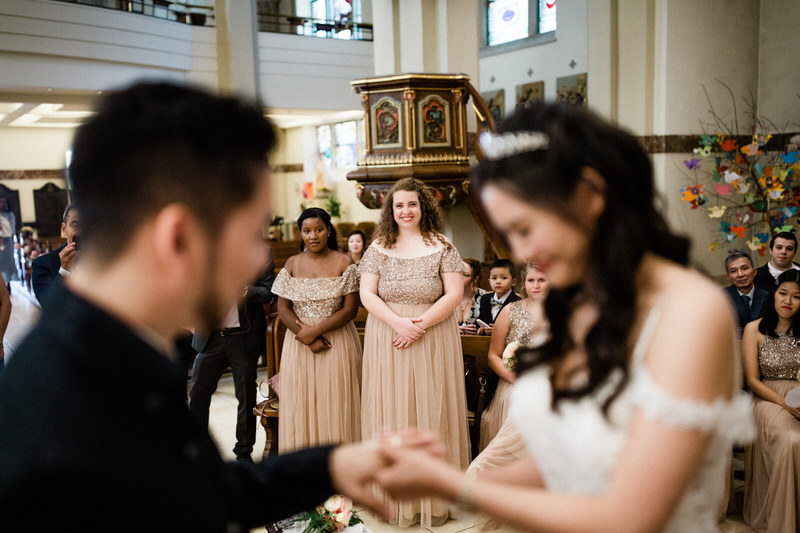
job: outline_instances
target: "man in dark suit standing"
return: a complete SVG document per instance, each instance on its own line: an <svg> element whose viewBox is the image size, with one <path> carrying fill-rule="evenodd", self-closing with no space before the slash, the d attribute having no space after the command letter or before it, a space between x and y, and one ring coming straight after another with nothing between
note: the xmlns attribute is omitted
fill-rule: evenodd
<svg viewBox="0 0 800 533"><path fill-rule="evenodd" d="M44 306L55 283L60 282L62 277L68 275L73 269L77 262L79 254L78 245L78 239L80 232L79 212L71 203L66 208L62 217L61 235L66 239L65 244L55 250L38 257L32 262L31 273L32 284L35 295L40 304Z"/></svg>
<svg viewBox="0 0 800 533"><path fill-rule="evenodd" d="M38 530L53 523L64 529L103 531L118 527L130 531L245 531L317 506L333 493L343 494L385 516L387 511L368 490L376 472L387 464L377 446L362 444L317 447L266 459L260 463L224 462L208 430L189 412L185 396L186 378L173 342L190 324L213 330L241 296L242 288L261 273L269 256L262 232L272 216L268 153L277 139L261 105L169 83L143 83L105 95L98 110L76 131L69 170L82 227L80 267L53 288L52 301L59 304L45 307L41 318L0 375L0 531ZM388 437L393 446L415 445L442 454L429 435L409 432Z"/></svg>
<svg viewBox="0 0 800 533"><path fill-rule="evenodd" d="M231 370L238 405L236 431L236 444L233 450L238 461L253 462L251 455L256 438L257 422L253 410L256 404L256 394L257 364L259 356L265 353L266 320L263 305L272 301L271 288L275 278L274 263L270 249L267 267L255 284L245 286L242 304L232 308L221 327L210 332L197 330L192 339L192 346L198 353L194 361L189 396L189 410L199 416L207 428L211 399L221 375L228 366Z"/></svg>
<svg viewBox="0 0 800 533"><path fill-rule="evenodd" d="M731 282L725 289L736 311L738 320L738 333L741 337L742 330L747 323L761 317L764 304L770 292L753 285L756 273L751 257L743 251L736 251L729 254L725 261L726 272Z"/></svg>

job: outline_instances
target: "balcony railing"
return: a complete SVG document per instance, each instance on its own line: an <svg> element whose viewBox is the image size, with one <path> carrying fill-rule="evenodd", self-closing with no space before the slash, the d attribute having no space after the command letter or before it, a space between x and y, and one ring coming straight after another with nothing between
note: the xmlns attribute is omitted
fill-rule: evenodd
<svg viewBox="0 0 800 533"><path fill-rule="evenodd" d="M129 12L166 20L198 26L215 26L214 7L194 4L177 0L56 0L61 2L85 5Z"/></svg>
<svg viewBox="0 0 800 533"><path fill-rule="evenodd" d="M294 15L267 13L258 13L258 25L259 31L265 32L338 39L373 41L373 24L342 20L316 19Z"/></svg>

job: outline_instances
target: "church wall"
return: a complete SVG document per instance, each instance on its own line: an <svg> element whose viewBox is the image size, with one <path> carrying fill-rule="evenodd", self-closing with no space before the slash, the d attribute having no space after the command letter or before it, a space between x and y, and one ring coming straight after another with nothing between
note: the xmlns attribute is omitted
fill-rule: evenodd
<svg viewBox="0 0 800 533"><path fill-rule="evenodd" d="M87 6L40 0L4 0L0 5L0 69L5 79L4 87L9 88L8 79L14 79L13 84L21 88L38 87L78 90L103 90L127 83L141 77L154 77L183 80L186 73L199 64L193 62L194 47L193 43L194 35L214 32L214 28L198 28L139 15Z"/></svg>
<svg viewBox="0 0 800 533"><path fill-rule="evenodd" d="M556 40L525 48L480 58L480 74L477 86L481 92L505 89L505 111L507 115L514 110L516 86L543 80L545 100L554 100L556 96L556 78L587 72L588 67L587 48L587 0L575 0L558 4ZM592 78L588 77L588 93L590 103L592 98ZM574 67L569 66L574 59ZM532 74L528 74L529 69L533 70Z"/></svg>
<svg viewBox="0 0 800 533"><path fill-rule="evenodd" d="M339 110L360 109L360 100L350 86L350 80L373 76L373 62L372 43L365 41L349 41L333 39L319 39L300 36L261 32L258 40L261 89L264 100L270 107L287 108Z"/></svg>

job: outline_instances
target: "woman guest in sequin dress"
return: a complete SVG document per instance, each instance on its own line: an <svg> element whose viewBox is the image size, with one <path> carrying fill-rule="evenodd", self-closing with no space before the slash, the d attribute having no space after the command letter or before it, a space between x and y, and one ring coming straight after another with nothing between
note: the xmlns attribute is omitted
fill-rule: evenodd
<svg viewBox="0 0 800 533"><path fill-rule="evenodd" d="M799 385L797 378L800 365L800 271L790 270L778 276L778 285L765 304L763 317L746 325L742 341L747 385L755 396L754 413L757 431L756 439L746 450L746 477L743 516L746 523L757 532L779 533L800 530L800 410L786 404L784 397L788 391Z"/></svg>
<svg viewBox="0 0 800 533"><path fill-rule="evenodd" d="M459 334L454 310L462 295L462 262L458 252L441 233L441 216L432 193L418 180L407 178L397 182L386 197L374 239L360 262L362 302L369 312L365 328L363 373L362 422L364 439L371 439L388 430L418 428L435 432L446 448L446 460L453 465L464 469L469 461L469 451L463 361ZM418 523L424 526L443 524L450 516L446 502L424 499L391 506L391 522L403 527Z"/></svg>
<svg viewBox="0 0 800 533"><path fill-rule="evenodd" d="M471 258L463 258L464 273L462 273L464 285L462 298L456 309L457 320L459 325L459 333L464 334L476 335L478 330L477 322L480 312L480 297L487 291L477 286L481 273L481 264L477 259Z"/></svg>
<svg viewBox="0 0 800 533"><path fill-rule="evenodd" d="M547 274L550 287L545 308L550 331L548 340L537 348L517 355L518 377L512 390L509 417L524 438L528 454L519 460L481 475L467 474L444 462L401 446L381 446L390 466L375 475L379 486L397 498L417 498L422 495L451 499L518 530L546 532L609 531L716 532L732 442L749 437L752 431L750 400L737 396L741 381L734 352L734 318L725 294L709 279L687 268L689 241L671 232L656 205L651 163L639 140L584 109L560 104L536 104L518 110L500 125L496 134L484 133L480 141L482 159L475 172L470 192L478 194L492 223L507 236L516 259L534 263Z"/></svg>
<svg viewBox="0 0 800 533"><path fill-rule="evenodd" d="M361 346L353 320L357 312L359 282L358 269L347 255L337 251L336 234L327 212L318 208L309 208L302 213L298 220L302 241L302 252L289 258L273 284L272 292L278 296L278 314L287 329L280 361L280 404L279 451L285 453L296 449L315 445L358 441L361 437L360 407Z"/></svg>
<svg viewBox="0 0 800 533"><path fill-rule="evenodd" d="M480 439L479 449L484 450L498 433L506 421L512 384L516 381L516 373L504 365L502 356L507 345L515 341L524 346L533 346L535 334L546 334L544 307L544 302L547 292L547 276L534 266L528 265L521 276L522 281L521 289L524 299L508 304L499 313L492 330L491 341L488 356L490 368L500 377L494 397L481 418Z"/></svg>
<svg viewBox="0 0 800 533"><path fill-rule="evenodd" d="M348 234L347 241L347 253L356 265L358 265L367 246L365 234L360 230L353 230Z"/></svg>

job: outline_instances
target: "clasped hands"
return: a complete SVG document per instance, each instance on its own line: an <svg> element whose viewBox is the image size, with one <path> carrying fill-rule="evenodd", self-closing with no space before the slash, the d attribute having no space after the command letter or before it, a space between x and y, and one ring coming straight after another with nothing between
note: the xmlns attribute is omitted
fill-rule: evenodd
<svg viewBox="0 0 800 533"><path fill-rule="evenodd" d="M392 327L397 333L393 339L392 343L395 349L401 349L406 348L424 334L425 330L418 324L422 322L423 318L397 317Z"/></svg>
<svg viewBox="0 0 800 533"><path fill-rule="evenodd" d="M446 449L432 433L425 431L410 430L400 433L386 433L376 440L339 446L333 451L330 461L331 480L336 491L365 506L385 519L389 519L389 508L377 498L371 488L375 484L395 498L403 500L435 495L440 492L435 486L434 481L442 472L458 471L443 461Z"/></svg>
<svg viewBox="0 0 800 533"><path fill-rule="evenodd" d="M295 339L301 343L308 346L312 353L319 353L330 349L332 345L326 338L319 333L316 327L307 325L296 319L295 323L299 326L299 330L295 334Z"/></svg>

